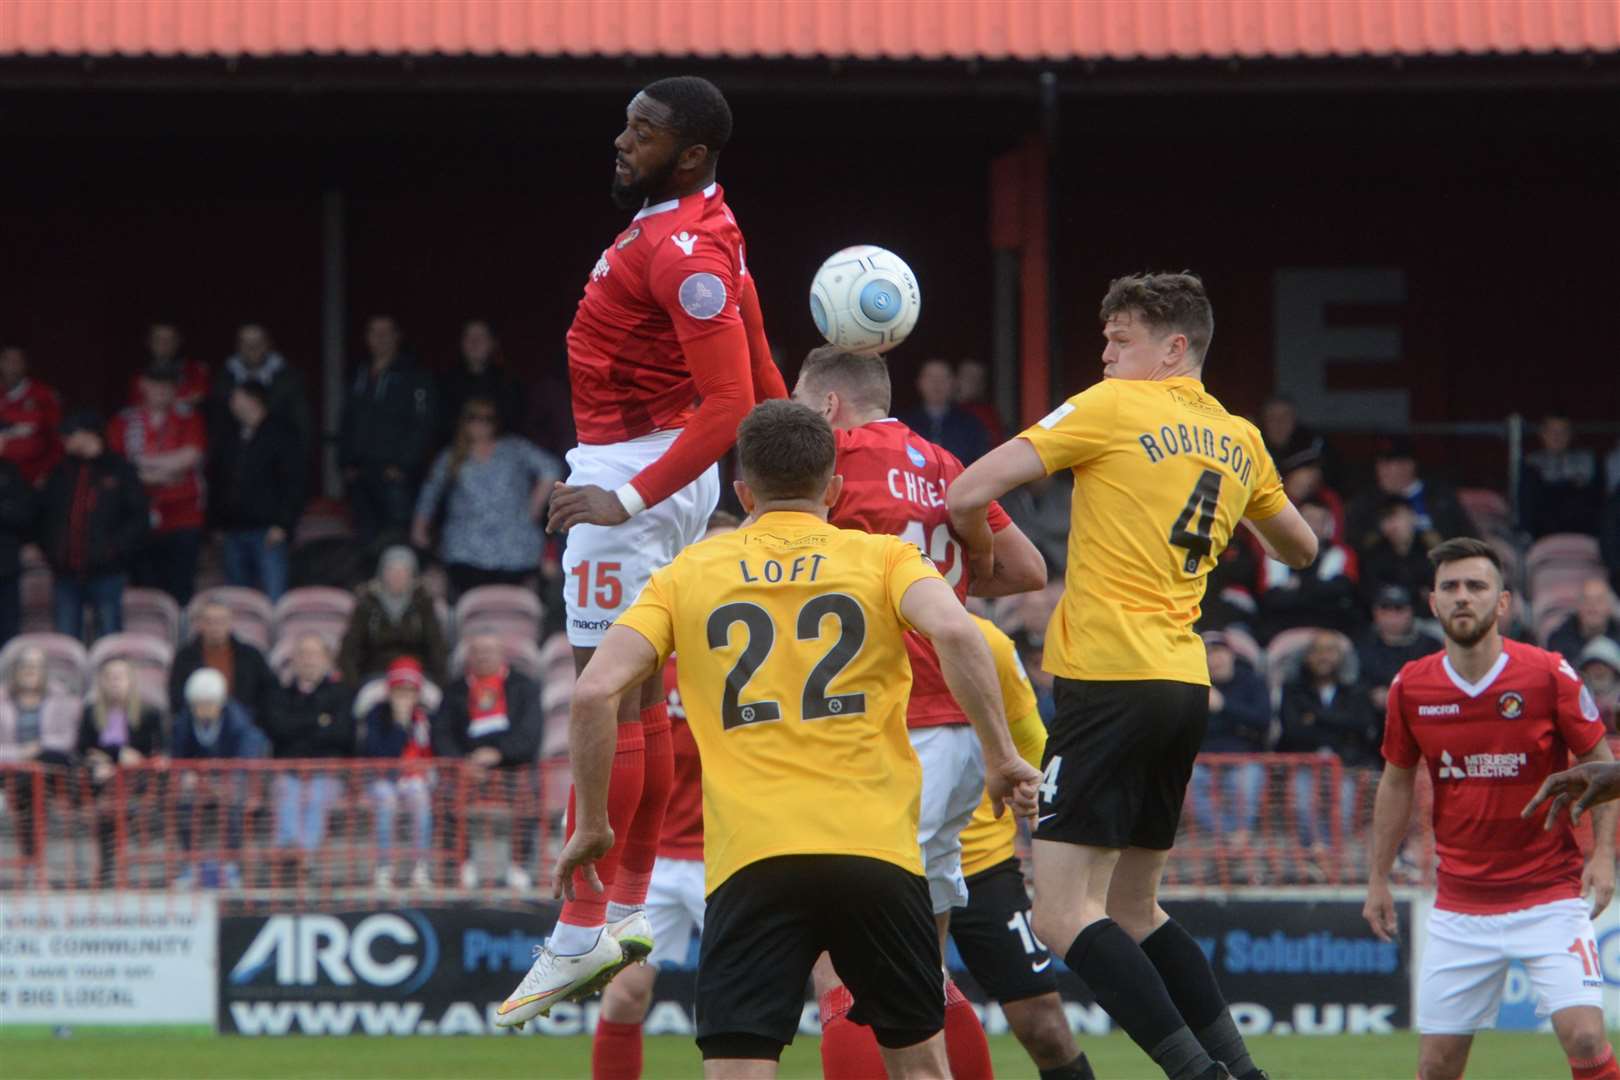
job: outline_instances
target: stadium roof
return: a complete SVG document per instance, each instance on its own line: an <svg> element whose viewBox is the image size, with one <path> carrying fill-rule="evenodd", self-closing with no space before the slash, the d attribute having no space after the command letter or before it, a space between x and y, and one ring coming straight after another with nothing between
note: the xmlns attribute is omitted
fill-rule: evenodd
<svg viewBox="0 0 1620 1080"><path fill-rule="evenodd" d="M406 56L677 57L1016 61L1232 59L1608 52L1620 50L1620 0L6 0L0 4L0 55L173 57Z"/></svg>

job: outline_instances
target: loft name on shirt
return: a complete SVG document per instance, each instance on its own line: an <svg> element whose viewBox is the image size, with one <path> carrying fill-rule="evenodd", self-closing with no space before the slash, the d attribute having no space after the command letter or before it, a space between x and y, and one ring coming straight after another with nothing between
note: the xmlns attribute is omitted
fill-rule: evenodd
<svg viewBox="0 0 1620 1080"><path fill-rule="evenodd" d="M1195 454L1226 466L1244 486L1249 486L1254 461L1241 444L1227 434L1218 434L1208 427L1196 424L1177 423L1161 425L1157 432L1143 432L1137 439L1152 465L1172 457Z"/></svg>
<svg viewBox="0 0 1620 1080"><path fill-rule="evenodd" d="M774 584L783 582L816 581L823 564L828 561L827 556L821 554L799 555L788 561L766 558L751 565L749 558L738 560L742 582L750 584L762 582Z"/></svg>

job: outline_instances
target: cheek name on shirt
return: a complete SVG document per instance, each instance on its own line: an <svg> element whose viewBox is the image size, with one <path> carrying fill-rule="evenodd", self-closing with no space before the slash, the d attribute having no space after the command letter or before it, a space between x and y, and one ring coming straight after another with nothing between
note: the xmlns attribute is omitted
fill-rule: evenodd
<svg viewBox="0 0 1620 1080"><path fill-rule="evenodd" d="M889 491L895 499L911 502L922 507L939 507L945 505L944 493L941 486L932 480L895 468L888 471L887 480Z"/></svg>
<svg viewBox="0 0 1620 1080"><path fill-rule="evenodd" d="M1138 441L1152 464L1183 454L1198 454L1227 466L1236 478L1245 486L1249 485L1254 461L1245 451L1242 445L1227 435L1218 435L1207 426L1178 423L1162 425L1157 432L1145 432L1138 436Z"/></svg>
<svg viewBox="0 0 1620 1080"><path fill-rule="evenodd" d="M788 563L769 557L752 569L748 559L738 560L742 582L750 584L762 582L768 583L796 582L801 580L815 582L820 570L827 557L819 553L806 556L796 556Z"/></svg>

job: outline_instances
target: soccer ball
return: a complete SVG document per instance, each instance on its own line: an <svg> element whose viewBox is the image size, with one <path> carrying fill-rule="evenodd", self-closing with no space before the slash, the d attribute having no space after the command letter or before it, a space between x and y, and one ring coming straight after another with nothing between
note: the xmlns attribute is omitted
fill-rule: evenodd
<svg viewBox="0 0 1620 1080"><path fill-rule="evenodd" d="M910 267L895 253L874 245L857 245L838 251L824 262L812 279L809 301L814 324L829 343L852 353L883 353L901 343L916 325L921 309L920 291Z"/></svg>

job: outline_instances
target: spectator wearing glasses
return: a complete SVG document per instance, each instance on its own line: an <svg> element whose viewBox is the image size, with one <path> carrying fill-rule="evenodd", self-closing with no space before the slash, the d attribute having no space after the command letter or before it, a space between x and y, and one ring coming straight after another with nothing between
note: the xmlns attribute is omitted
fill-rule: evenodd
<svg viewBox="0 0 1620 1080"><path fill-rule="evenodd" d="M497 404L487 397L471 397L464 404L453 446L439 455L418 498L411 537L417 548L431 548L433 521L441 521L439 549L455 596L482 584L520 584L536 573L544 542L541 517L553 483L563 474L560 462L522 437L502 434Z"/></svg>

